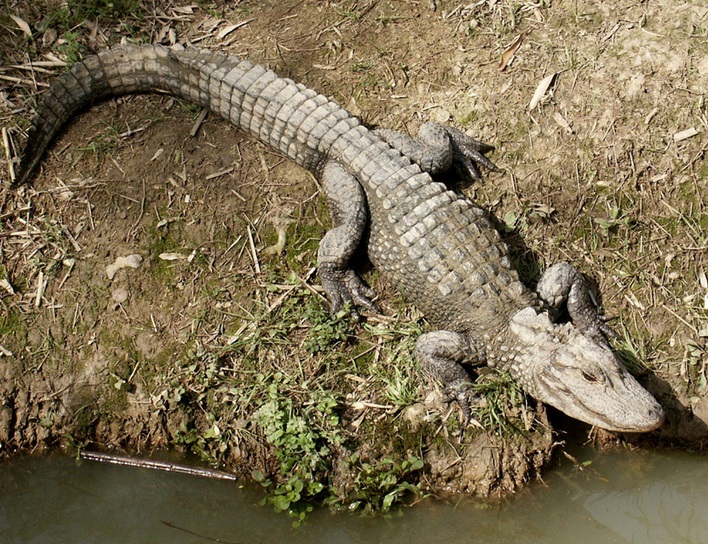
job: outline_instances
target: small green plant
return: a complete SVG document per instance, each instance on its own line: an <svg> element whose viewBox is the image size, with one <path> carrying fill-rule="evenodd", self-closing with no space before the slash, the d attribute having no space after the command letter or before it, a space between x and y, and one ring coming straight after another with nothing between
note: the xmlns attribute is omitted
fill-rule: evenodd
<svg viewBox="0 0 708 544"><path fill-rule="evenodd" d="M622 336L617 343L616 348L616 352L619 358L630 371L635 374L639 374L646 371L648 367L647 360L648 359L645 347L636 343L624 327L622 331Z"/></svg>
<svg viewBox="0 0 708 544"><path fill-rule="evenodd" d="M504 215L503 220L502 230L505 232L513 232L517 227L521 225L523 221L523 217L518 213L512 210L510 210Z"/></svg>
<svg viewBox="0 0 708 544"><path fill-rule="evenodd" d="M411 358L416 338L421 332L420 316L414 310L401 310L397 320L370 320L362 326L365 345L353 345L350 341L356 326L346 310L332 317L320 299L302 286L296 276L285 278L267 270L266 298L249 309L232 310L238 317L227 346L217 353L196 343L184 359L160 378L151 397L157 410L171 410L176 403L195 414L183 423L175 440L211 464L227 461L234 445L258 444L270 462L253 467L252 477L268 492L262 503L291 516L295 527L301 524L316 503L366 512L386 512L403 503L423 496L417 477L424 464L419 457L398 453L416 451L421 441L402 426L397 431L393 450L389 439L377 445L371 434L376 423L366 418L357 432L347 431L343 421L348 395L371 402L406 406L418 400L420 377ZM373 457L360 457L361 440L366 440ZM342 378L354 372L363 380Z"/></svg>
<svg viewBox="0 0 708 544"><path fill-rule="evenodd" d="M418 400L419 392L418 382L416 381L410 368L402 368L394 364L387 373L380 372L379 378L385 385L383 392L387 401L395 405L403 407L412 405Z"/></svg>
<svg viewBox="0 0 708 544"><path fill-rule="evenodd" d="M380 345L385 347L383 358L377 363L369 366L368 371L379 385L383 397L382 401L403 407L416 403L420 392L420 374L412 358L415 342L422 332L420 325L415 320L395 323L390 323L385 326L377 324L365 323L364 327L369 333L378 338Z"/></svg>
<svg viewBox="0 0 708 544"><path fill-rule="evenodd" d="M708 360L706 356L708 352L705 343L705 337L703 337L701 342L690 340L686 341L686 355L683 364L684 370L682 374L687 382L692 386L692 391L699 396L704 394L708 386Z"/></svg>
<svg viewBox="0 0 708 544"><path fill-rule="evenodd" d="M383 26L385 27L394 22L404 19L404 17L402 16L390 15L386 15L382 13L377 17L377 21Z"/></svg>
<svg viewBox="0 0 708 544"><path fill-rule="evenodd" d="M35 254L35 266L44 270L44 274L52 274L57 272L61 269L63 260L76 254L75 244L72 244L71 236L67 229L58 222L46 216L42 216L39 220L42 224L44 238L47 244L51 246L55 251L49 258L49 254L39 253Z"/></svg>
<svg viewBox="0 0 708 544"><path fill-rule="evenodd" d="M62 57L69 63L74 63L81 60L82 54L85 50L85 46L81 43L79 32L73 31L67 31L63 36L63 38L57 46L57 50Z"/></svg>
<svg viewBox="0 0 708 544"><path fill-rule="evenodd" d="M353 9L335 8L335 12L341 17L352 22L356 22L360 20L361 16L358 12Z"/></svg>
<svg viewBox="0 0 708 544"><path fill-rule="evenodd" d="M306 518L307 514L313 510L313 505L308 501L320 494L326 486L318 481L309 481L305 482L299 474L292 474L287 480L274 488L271 495L261 501L261 505L271 504L276 512L288 512L290 516L294 518L293 527L298 528ZM256 470L252 472L252 478L266 488L272 488L273 482L265 477L262 471Z"/></svg>
<svg viewBox="0 0 708 544"><path fill-rule="evenodd" d="M89 20L96 20L106 23L119 22L131 17L136 18L141 12L141 0L70 0L62 3L55 3L41 2L48 4L45 8L46 15L44 19L44 28L57 27L63 32L71 30Z"/></svg>
<svg viewBox="0 0 708 544"><path fill-rule="evenodd" d="M479 112L473 109L471 109L465 114L458 118L457 121L460 125L465 126L469 126L476 121L479 116Z"/></svg>
<svg viewBox="0 0 708 544"><path fill-rule="evenodd" d="M216 421L217 417L211 414L207 417L211 425L205 430L188 425L183 423L180 428L175 441L178 444L187 446L191 452L199 456L203 461L215 466L218 465L220 455L226 452L229 443L228 436L222 430Z"/></svg>
<svg viewBox="0 0 708 544"><path fill-rule="evenodd" d="M361 61L356 61L352 63L351 68L352 72L357 73L362 73L367 71L371 68L372 64L367 62Z"/></svg>
<svg viewBox="0 0 708 544"><path fill-rule="evenodd" d="M610 209L609 218L593 218L593 222L598 225L604 234L607 235L612 230L620 226L626 227L631 226L633 222L630 217L621 212L621 210L618 206L614 206Z"/></svg>
<svg viewBox="0 0 708 544"><path fill-rule="evenodd" d="M7 306L0 299L0 336L7 337L21 330L22 321L20 312L13 308Z"/></svg>
<svg viewBox="0 0 708 544"><path fill-rule="evenodd" d="M349 458L348 463L350 469L355 475L353 479L353 493L347 498L349 510L362 510L366 513L384 513L410 496L421 498L423 494L419 483L415 484L408 482L425 465L421 459L412 455L400 462L390 457L375 463L363 461L357 452Z"/></svg>
<svg viewBox="0 0 708 544"><path fill-rule="evenodd" d="M498 434L509 435L521 432L517 416L525 409L525 395L519 386L507 373L497 372L480 376L473 386L474 392L485 400L475 411L475 416L484 429L490 431L494 429Z"/></svg>
<svg viewBox="0 0 708 544"><path fill-rule="evenodd" d="M192 422L182 422L176 437L176 443L185 446L208 464L217 465L220 459L227 449L232 438L236 431L231 427L233 416L227 394L229 384L225 382L220 372L220 361L214 353L198 350L193 353L189 353L187 359L182 363L180 371L183 380L170 383L169 387L154 396L153 402L157 409L167 410L171 404L198 405L202 407L202 417ZM218 400L221 395L223 400Z"/></svg>
<svg viewBox="0 0 708 544"><path fill-rule="evenodd" d="M565 49L566 61L568 69L572 70L578 68L579 64L578 55L575 49L566 47Z"/></svg>
<svg viewBox="0 0 708 544"><path fill-rule="evenodd" d="M271 492L264 502L272 505L276 511L286 511L295 518L295 524L300 524L311 509L311 504L325 488L323 481L330 468L331 450L340 445L343 439L339 425L340 420L336 410L338 403L332 393L318 389L310 390L306 384L294 384L290 378L277 372L273 377L258 376L257 381L266 384L265 401L255 413L254 418L263 431L267 441L273 448L280 464L278 477L272 480L261 477L257 471L253 477ZM308 402L296 404L293 398L295 392L309 396Z"/></svg>
<svg viewBox="0 0 708 544"><path fill-rule="evenodd" d="M52 29L58 31L60 37L56 44L56 51L67 61L71 63L79 61L87 49L84 39L88 21L99 23L104 27L112 24L120 25L127 34L135 36L139 31L128 22L138 20L142 17L141 0L71 0L63 2L50 2L46 0L40 0L40 10L45 14L42 20L42 32Z"/></svg>
<svg viewBox="0 0 708 544"><path fill-rule="evenodd" d="M78 147L77 150L81 152L89 152L97 155L101 154L105 155L109 154L118 147L120 140L120 130L114 125L106 123L103 127L103 131L87 145L82 147ZM79 60L78 58L74 60Z"/></svg>
<svg viewBox="0 0 708 544"><path fill-rule="evenodd" d="M549 206L542 204L532 204L524 207L521 211L509 211L503 216L501 230L505 232L512 232L515 230L524 230L530 222L540 221L549 219L555 213L555 209Z"/></svg>
<svg viewBox="0 0 708 544"><path fill-rule="evenodd" d="M192 119L196 119L198 115L202 112L203 107L191 101L180 98L175 98L176 101L182 109L190 115Z"/></svg>
<svg viewBox="0 0 708 544"><path fill-rule="evenodd" d="M337 344L345 342L349 339L353 332L353 321L348 307L341 310L335 314L332 314L325 309L321 303L312 297L308 297L306 301L307 311L311 325L308 331L304 346L307 351L313 354L326 351Z"/></svg>

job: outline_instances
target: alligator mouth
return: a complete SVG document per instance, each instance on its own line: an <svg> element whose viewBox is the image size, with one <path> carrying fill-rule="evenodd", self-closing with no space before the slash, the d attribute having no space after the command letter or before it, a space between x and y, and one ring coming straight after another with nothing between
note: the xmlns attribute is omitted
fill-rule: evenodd
<svg viewBox="0 0 708 544"><path fill-rule="evenodd" d="M644 419L639 416L640 407L632 411L637 414L633 421L627 421L621 422L608 416L606 412L599 412L573 393L564 383L554 376L545 376L537 381L537 387L545 398L545 402L572 417L589 424L614 432L636 433L653 431L663 424L665 416L662 407L654 400L654 406L647 406Z"/></svg>

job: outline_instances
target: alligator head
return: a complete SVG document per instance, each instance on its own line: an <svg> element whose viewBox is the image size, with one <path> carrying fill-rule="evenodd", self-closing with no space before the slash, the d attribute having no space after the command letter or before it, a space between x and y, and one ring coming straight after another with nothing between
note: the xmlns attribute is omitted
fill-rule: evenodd
<svg viewBox="0 0 708 544"><path fill-rule="evenodd" d="M553 324L545 313L538 313L532 308L525 308L514 315L510 321L508 342L513 348L504 366L509 372L531 396L558 409L574 418L611 431L630 432L644 432L654 430L662 424L664 415L661 405L630 374L610 349L589 339L571 324Z"/></svg>

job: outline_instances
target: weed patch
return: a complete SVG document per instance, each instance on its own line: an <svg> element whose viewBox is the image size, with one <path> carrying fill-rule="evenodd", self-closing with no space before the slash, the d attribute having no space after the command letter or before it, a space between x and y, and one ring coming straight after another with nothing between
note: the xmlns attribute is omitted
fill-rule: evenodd
<svg viewBox="0 0 708 544"><path fill-rule="evenodd" d="M270 378L265 388L264 401L254 414L254 419L262 430L268 443L272 446L279 463L279 471L275 479L267 479L259 472L254 472L254 478L270 491L271 495L264 501L273 505L276 511L287 511L299 521L303 521L305 513L311 509L311 503L325 490L327 474L331 471L332 452L342 444L344 437L340 430L340 418L336 410L340 404L333 393L319 389L311 389L307 383L296 384L288 377L278 373ZM304 397L304 401L296 404L293 397ZM257 376L257 382L264 384L265 376Z"/></svg>
<svg viewBox="0 0 708 544"><path fill-rule="evenodd" d="M409 496L419 500L424 496L419 483L415 484L411 483L417 472L423 469L425 463L419 458L412 455L401 461L388 457L376 462L367 462L361 459L360 455L355 453L347 461L349 470L353 473L352 490L347 500L349 510L360 510L367 514L389 512L393 506L405 501Z"/></svg>
<svg viewBox="0 0 708 544"><path fill-rule="evenodd" d="M480 376L473 386L473 391L484 399L481 404L474 412L474 416L485 430L502 435L510 435L523 433L528 419L525 395L519 386L506 372L496 372Z"/></svg>

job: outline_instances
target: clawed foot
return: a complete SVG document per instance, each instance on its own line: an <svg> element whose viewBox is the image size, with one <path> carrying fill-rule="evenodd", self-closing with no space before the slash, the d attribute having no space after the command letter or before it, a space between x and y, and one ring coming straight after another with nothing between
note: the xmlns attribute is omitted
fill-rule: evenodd
<svg viewBox="0 0 708 544"><path fill-rule="evenodd" d="M364 284L357 274L352 270L343 270L321 269L319 272L323 287L327 295L332 312L335 313L343 309L349 304L351 308L351 312L353 317L358 320L360 316L356 308L361 307L372 312L378 312L372 300L375 296L374 290Z"/></svg>
<svg viewBox="0 0 708 544"><path fill-rule="evenodd" d="M430 122L422 124L417 138L387 129L377 129L373 132L411 160L419 165L423 171L435 175L446 172L453 166L464 176L477 180L481 179L479 164L496 173L501 171L495 164L485 157L484 153L491 151L493 147L470 137L458 129L434 122Z"/></svg>
<svg viewBox="0 0 708 544"><path fill-rule="evenodd" d="M424 334L416 341L416 356L421 365L421 369L428 380L441 386L447 402L455 401L461 408L465 426L471 421L472 407L479 400L474 391L473 382L465 367L478 366L486 361L486 356L483 348L468 337L457 332L442 330L436 330Z"/></svg>
<svg viewBox="0 0 708 544"><path fill-rule="evenodd" d="M472 138L463 132L453 127L445 127L450 137L453 150L453 165L475 181L481 180L481 174L478 165L482 165L490 171L498 172L502 171L483 154L495 148L492 146Z"/></svg>
<svg viewBox="0 0 708 544"><path fill-rule="evenodd" d="M574 325L586 336L598 344L609 347L609 340L618 338L618 334L606 324L606 319L598 314L597 305L590 292L581 273L568 263L561 262L555 264L548 269L541 278L537 286L537 292L542 300L554 311L558 311L564 303Z"/></svg>
<svg viewBox="0 0 708 544"><path fill-rule="evenodd" d="M611 318L599 315L595 310L594 314L585 320L578 321L577 318L572 321L585 336L590 338L597 343L610 348L609 341L619 339L620 335L605 323Z"/></svg>
<svg viewBox="0 0 708 544"><path fill-rule="evenodd" d="M460 408L462 413L462 425L466 427L472 420L472 407L479 404L481 397L473 392L472 382L467 381L450 385L444 388L445 402L456 402Z"/></svg>

